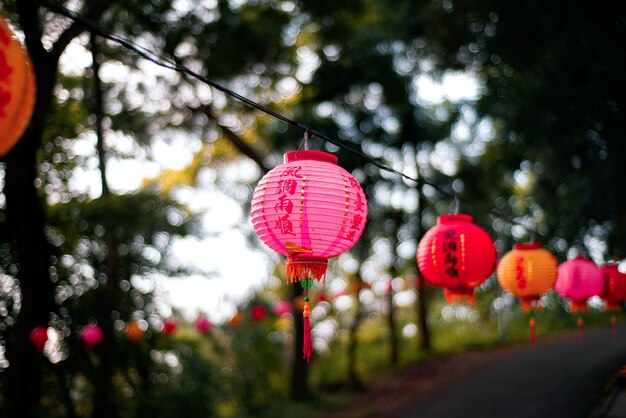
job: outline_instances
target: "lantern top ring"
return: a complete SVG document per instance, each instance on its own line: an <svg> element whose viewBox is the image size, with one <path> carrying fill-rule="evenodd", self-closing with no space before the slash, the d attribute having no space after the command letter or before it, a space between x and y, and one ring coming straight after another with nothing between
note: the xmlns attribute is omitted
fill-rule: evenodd
<svg viewBox="0 0 626 418"><path fill-rule="evenodd" d="M541 248L541 244L538 242L523 242L525 243L520 243L514 244L513 248L517 250L526 250L537 249Z"/></svg>
<svg viewBox="0 0 626 418"><path fill-rule="evenodd" d="M332 154L323 151L311 150L297 150L295 151L289 151L284 154L284 163L305 160L311 160L325 162L337 165L338 161L338 157Z"/></svg>
<svg viewBox="0 0 626 418"><path fill-rule="evenodd" d="M438 224L446 224L458 222L472 222L473 218L471 215L465 214L445 214L447 215L442 215L438 217Z"/></svg>

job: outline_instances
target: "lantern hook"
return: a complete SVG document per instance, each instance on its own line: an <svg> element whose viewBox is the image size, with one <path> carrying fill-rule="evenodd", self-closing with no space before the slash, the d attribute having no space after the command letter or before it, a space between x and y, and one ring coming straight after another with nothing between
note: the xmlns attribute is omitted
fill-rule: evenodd
<svg viewBox="0 0 626 418"><path fill-rule="evenodd" d="M457 193L454 196L454 210L453 208L454 214L459 214L460 212L460 199Z"/></svg>
<svg viewBox="0 0 626 418"><path fill-rule="evenodd" d="M309 142L308 144L309 139L311 136L311 129L307 127L304 133L304 148L305 150L309 150Z"/></svg>

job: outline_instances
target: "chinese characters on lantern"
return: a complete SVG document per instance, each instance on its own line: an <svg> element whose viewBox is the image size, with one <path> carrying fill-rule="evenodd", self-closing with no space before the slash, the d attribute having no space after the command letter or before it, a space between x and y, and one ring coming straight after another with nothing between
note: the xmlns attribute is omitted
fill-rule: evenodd
<svg viewBox="0 0 626 418"><path fill-rule="evenodd" d="M298 166L287 168L281 175L284 179L279 180L276 190L276 193L280 193L280 194L274 207L278 215L274 227L280 230L282 235L290 235L295 236L293 229L293 224L289 217L293 210L294 205L292 200L297 188L297 179L302 179L302 177L299 173L302 167Z"/></svg>
<svg viewBox="0 0 626 418"><path fill-rule="evenodd" d="M525 261L523 257L518 257L516 261L516 281L519 288L520 289L525 289L526 287L526 278L524 274L524 261Z"/></svg>
<svg viewBox="0 0 626 418"><path fill-rule="evenodd" d="M458 261L458 251L459 247L458 242L458 238L454 230L444 232L444 237L443 244L444 258L445 274L449 277L453 278L457 278L459 275L459 273L457 265Z"/></svg>
<svg viewBox="0 0 626 418"><path fill-rule="evenodd" d="M362 230L362 224L365 220L365 214L366 204L363 199L361 195L357 194L356 198L352 206L354 210L352 214L353 216L352 220L348 223L348 231L346 234L346 238L349 240L353 240L357 232ZM349 181L352 188L360 187L356 179L352 177L350 177Z"/></svg>
<svg viewBox="0 0 626 418"><path fill-rule="evenodd" d="M12 71L11 67L9 66L8 61L4 52L1 48L0 51L0 83L9 83L9 76L11 75ZM3 88L0 84L0 116L5 116L5 110L11 100L11 93ZM4 32L4 30L0 27L0 41L4 46L8 46L10 39L8 34Z"/></svg>

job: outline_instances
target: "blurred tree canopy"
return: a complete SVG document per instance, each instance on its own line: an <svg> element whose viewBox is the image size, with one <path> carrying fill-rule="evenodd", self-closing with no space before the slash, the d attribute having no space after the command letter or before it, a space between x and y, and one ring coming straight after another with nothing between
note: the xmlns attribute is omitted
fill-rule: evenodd
<svg viewBox="0 0 626 418"><path fill-rule="evenodd" d="M140 285L152 277L178 277L188 270L172 261L169 246L178 237L204 234L191 205L176 192L197 188L207 177L243 207L247 207L254 178L227 174L249 157L257 166L256 177L278 162L279 152L299 146L302 134L185 75L158 69L113 42L99 40L97 52L83 26L58 15L38 1L1 0L2 11L23 34L37 74L38 94L33 120L17 147L1 161L2 195L0 202L0 357L3 416L177 416L170 404L190 400L186 414L253 414L268 407L265 389L278 398L285 397L279 345L268 337L270 325L247 324L210 343L184 335L174 343L165 341L158 332L163 324L151 292ZM620 181L626 173L620 157L624 154L624 37L626 14L623 5L562 2L428 1L351 0L342 2L300 0L128 1L62 2L116 36L124 37L317 130L343 141L403 172L435 183L473 203L463 208L498 236L502 251L514 240L528 239L532 229L563 259L571 249L601 258L623 257L626 246L626 203ZM385 172L345 150L312 139L312 146L340 154L340 164L353 173L365 187L370 202L368 230L353 256L363 257L347 274L359 285L416 277L415 254L418 235L452 204L425 185L423 206L414 183ZM132 190L117 189L106 180L114 170L106 161L158 162L154 145L162 142L189 150L191 162L182 169L164 169ZM350 331L349 374L358 383L356 343L365 314L386 313L392 329L386 341L395 341L395 318L392 288L389 308L362 307L360 298L352 318L339 321ZM106 343L91 352L77 338L79 327L91 321L104 327ZM29 332L38 324L52 328L59 343L39 354L29 342ZM127 321L140 321L148 332L142 343L133 345L122 336ZM522 228L488 216L493 207L528 227ZM68 62L63 53L92 54L90 63ZM480 321L488 321L490 305L480 306ZM101 78L101 109L94 85ZM240 229L251 236L249 224Z"/></svg>

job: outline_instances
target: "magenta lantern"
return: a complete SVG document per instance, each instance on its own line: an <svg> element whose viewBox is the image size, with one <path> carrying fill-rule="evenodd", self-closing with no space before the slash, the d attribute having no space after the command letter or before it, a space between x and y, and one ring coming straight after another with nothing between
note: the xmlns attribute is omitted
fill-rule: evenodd
<svg viewBox="0 0 626 418"><path fill-rule="evenodd" d="M45 345L48 340L47 328L43 326L35 326L31 331L29 336L32 343L38 351L42 351L44 349Z"/></svg>
<svg viewBox="0 0 626 418"><path fill-rule="evenodd" d="M587 299L594 296L601 295L604 287L604 279L602 274L594 262L586 257L577 257L561 264L558 268L558 275L555 287L556 292L564 299L570 299L570 310L572 313L580 311L582 312L586 311L586 307Z"/></svg>
<svg viewBox="0 0 626 418"><path fill-rule="evenodd" d="M322 151L302 150L287 152L284 156L284 163L274 168L261 179L254 192L251 207L251 220L257 234L263 242L275 251L287 257L286 271L288 280L292 282L301 281L306 291L305 306L303 310L305 333L304 356L309 360L312 349L308 330L310 309L308 302L308 292L313 280L324 280L328 259L349 250L359 238L365 226L367 215L367 203L365 195L357 180L349 173L337 165L337 156Z"/></svg>
<svg viewBox="0 0 626 418"><path fill-rule="evenodd" d="M202 315L200 315L196 320L195 324L196 328L200 333L205 334L209 332L213 326L206 316Z"/></svg>
<svg viewBox="0 0 626 418"><path fill-rule="evenodd" d="M273 308L274 312L275 315L280 317L291 313L292 308L290 303L289 302L284 300L280 300L275 304Z"/></svg>
<svg viewBox="0 0 626 418"><path fill-rule="evenodd" d="M497 255L493 240L485 230L472 222L473 218L466 214L450 214L440 216L435 226L428 230L418 245L417 254L417 260L420 271L428 282L433 285L444 288L444 295L448 303L465 301L474 304L474 289L486 280L495 270Z"/></svg>
<svg viewBox="0 0 626 418"><path fill-rule="evenodd" d="M91 348L101 343L103 339L104 335L103 331L98 325L94 324L88 324L82 328L80 336L83 341L87 346Z"/></svg>

